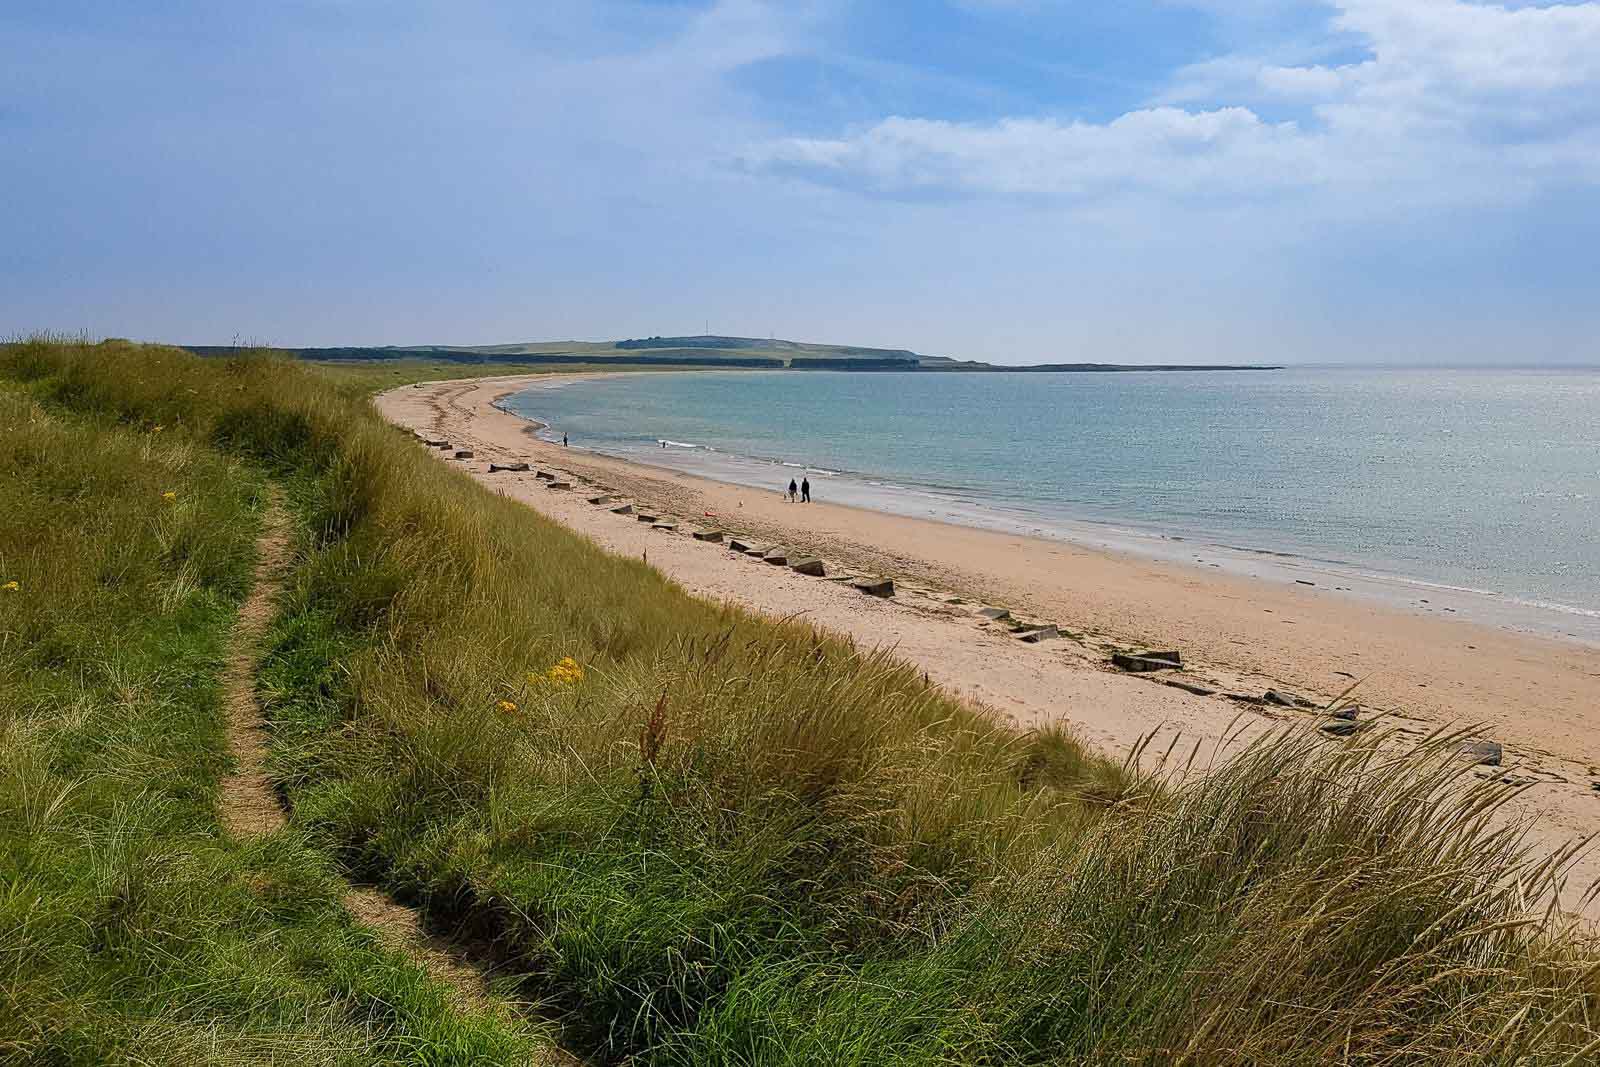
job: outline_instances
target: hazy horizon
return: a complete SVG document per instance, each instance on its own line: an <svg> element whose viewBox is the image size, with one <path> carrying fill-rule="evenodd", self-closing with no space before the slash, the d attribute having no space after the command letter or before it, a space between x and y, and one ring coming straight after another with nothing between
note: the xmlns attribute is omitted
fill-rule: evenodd
<svg viewBox="0 0 1600 1067"><path fill-rule="evenodd" d="M1370 362L1325 360L1313 361L1263 358L1231 361L1236 364L1250 363L1253 367L1281 365L1298 369L1369 370L1375 367L1397 370L1522 370L1587 371L1600 370L1600 355L1592 360L1552 362L1503 360L1497 361L1459 362L1443 358L1436 360ZM779 342L839 347L852 346L852 342L835 339L803 337L746 337L741 335L697 334L674 335L646 334L629 337L600 337L530 338L470 345L446 341L375 345L352 343L271 346L263 342L241 341L239 347L278 347L294 350L325 348L443 349L486 348L514 345L576 345L607 344L656 336L707 337L752 341L775 340ZM1039 362L1080 363L1116 362L1085 357L1069 359L1040 358ZM971 357L911 350L920 357L941 356L963 360ZM1001 367L1028 365L1016 360L1001 360L992 364ZM142 339L126 339L181 344L188 343L159 338ZM1193 364L1201 368L1225 362L1220 359ZM900 350L907 346L880 345L887 350ZM716 370L714 364L701 368L684 368ZM1163 363L1181 363L1181 360L1164 360ZM1159 365L1157 360L1148 360L1150 366ZM515 353L505 357L514 360ZM1140 363L1123 364L1138 367Z"/></svg>
<svg viewBox="0 0 1600 1067"><path fill-rule="evenodd" d="M285 347L505 343L711 333L881 347L988 362L1595 365L1600 350L1600 2L1144 0L1092 10L1060 0L950 0L910 5L821 0L550 0L544 3L305 0L270 7L191 0L138 11L106 0L19 1L0 13L11 61L0 75L0 149L10 209L0 221L0 336L49 330L203 345L247 340Z"/></svg>

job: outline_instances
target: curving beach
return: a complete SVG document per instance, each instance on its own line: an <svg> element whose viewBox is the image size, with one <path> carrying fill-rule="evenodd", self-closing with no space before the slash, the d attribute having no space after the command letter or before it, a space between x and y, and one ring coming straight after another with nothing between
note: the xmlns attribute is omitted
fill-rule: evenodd
<svg viewBox="0 0 1600 1067"><path fill-rule="evenodd" d="M1354 686L1365 718L1383 714L1400 730L1419 739L1438 728L1466 727L1505 746L1505 766L1473 773L1503 775L1527 787L1515 810L1538 816L1537 837L1553 846L1600 831L1600 744L1590 727L1600 689L1600 649L1400 607L1326 587L1300 585L1288 573L1262 580L1197 565L833 504L789 505L779 495L544 443L529 422L495 407L496 400L552 376L512 376L407 386L379 396L378 407L389 420L474 453L460 464L477 478L619 553L641 555L688 590L781 616L799 615L870 646L891 646L937 683L1026 727L1064 719L1082 737L1119 754L1154 732L1157 752L1176 739L1182 752L1199 742L1203 759L1230 730L1247 735L1287 723L1314 722L1312 713L1239 700L1280 689L1324 702ZM843 584L806 577L686 536L698 524L819 555L833 572L892 575L900 589L892 602L865 597ZM487 473L488 463L519 461L555 468L680 520L676 535L586 503L592 493L552 491L532 473ZM1149 676L1126 675L1109 666L1109 651L1124 647L1181 649L1185 670ZM1004 607L1019 619L1056 624L1067 637L1038 644L1020 643L1006 626L977 616L980 605ZM1600 860L1590 853L1574 869L1569 904L1600 874Z"/></svg>

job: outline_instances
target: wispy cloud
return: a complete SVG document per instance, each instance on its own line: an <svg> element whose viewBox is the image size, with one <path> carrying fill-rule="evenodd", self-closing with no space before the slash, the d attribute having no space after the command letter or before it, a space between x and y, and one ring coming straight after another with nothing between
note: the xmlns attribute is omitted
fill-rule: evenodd
<svg viewBox="0 0 1600 1067"><path fill-rule="evenodd" d="M792 139L759 148L747 160L754 165L787 164L807 170L855 175L877 189L895 191L936 189L973 193L1055 194L1078 197L1143 189L1181 196L1254 192L1309 180L1303 166L1311 156L1294 122L1267 124L1245 107L1193 112L1163 107L1131 112L1105 124L1035 119L1007 119L983 124L891 117L848 137L836 139Z"/></svg>

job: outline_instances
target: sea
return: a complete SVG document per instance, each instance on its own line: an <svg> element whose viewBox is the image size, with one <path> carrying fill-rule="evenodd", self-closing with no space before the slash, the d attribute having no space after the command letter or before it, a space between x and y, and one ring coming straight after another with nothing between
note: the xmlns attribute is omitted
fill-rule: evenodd
<svg viewBox="0 0 1600 1067"><path fill-rule="evenodd" d="M1066 373L967 373L702 371L619 375L541 383L500 402L506 410L546 424L542 434L580 448L777 493L794 477L809 475L815 499L1049 538L1380 600L1415 611L1448 615L1600 645L1600 369L1423 369L1307 367L1270 371Z"/></svg>

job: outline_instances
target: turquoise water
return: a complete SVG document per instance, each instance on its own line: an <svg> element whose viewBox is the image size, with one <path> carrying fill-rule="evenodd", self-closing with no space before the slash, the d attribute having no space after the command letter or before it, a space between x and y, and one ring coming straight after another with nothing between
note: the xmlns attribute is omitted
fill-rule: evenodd
<svg viewBox="0 0 1600 1067"><path fill-rule="evenodd" d="M503 404L571 436L573 445L778 491L795 472L810 468L816 498L1066 536L1088 524L1258 553L1274 553L1486 594L1590 619L1600 605L1600 371L1294 369L1278 372L969 375L761 372L706 372L617 376L529 390Z"/></svg>

